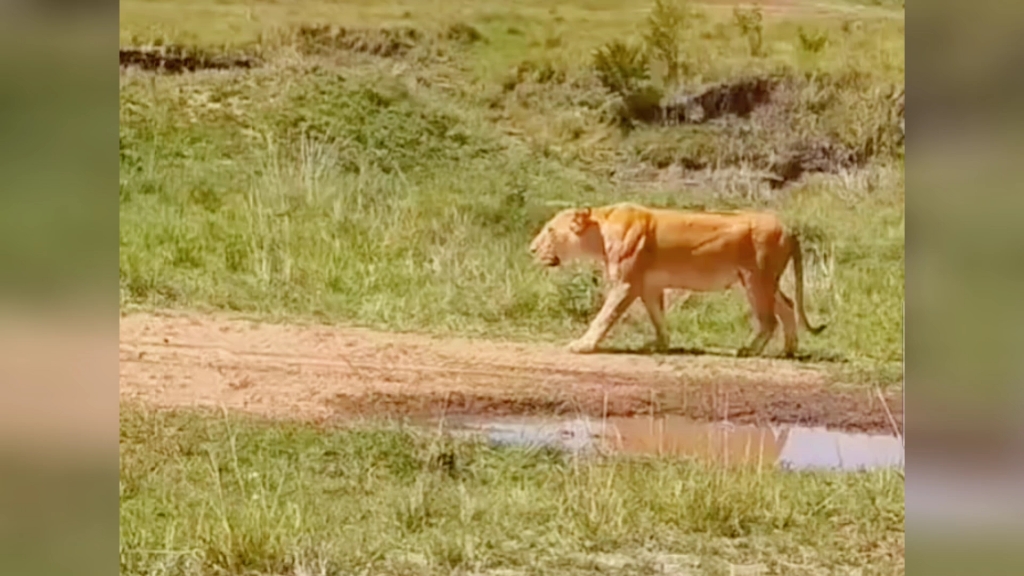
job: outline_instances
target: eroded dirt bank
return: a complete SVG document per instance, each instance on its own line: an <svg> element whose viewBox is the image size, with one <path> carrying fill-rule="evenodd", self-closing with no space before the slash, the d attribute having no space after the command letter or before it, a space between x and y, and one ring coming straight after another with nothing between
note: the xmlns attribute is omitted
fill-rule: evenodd
<svg viewBox="0 0 1024 576"><path fill-rule="evenodd" d="M326 420L355 415L398 415L483 414L520 415L584 413L593 417L641 414L654 413L678 414L701 420L724 420L736 423L820 425L855 431L892 432L892 425L879 399L873 392L827 385L830 379L820 370L781 360L713 358L688 356L656 357L634 354L572 355L553 345L509 343L385 333L353 328L267 324L190 314L131 314L120 318L120 397L162 407L201 406L243 410L274 417ZM894 394L885 399L898 426L902 429L902 397Z"/></svg>

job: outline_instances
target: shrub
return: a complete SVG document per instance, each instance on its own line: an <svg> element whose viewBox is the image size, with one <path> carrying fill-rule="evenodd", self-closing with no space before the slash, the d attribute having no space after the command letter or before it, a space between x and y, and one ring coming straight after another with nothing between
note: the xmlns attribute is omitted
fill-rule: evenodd
<svg viewBox="0 0 1024 576"><path fill-rule="evenodd" d="M649 58L643 47L614 40L603 45L596 50L593 55L593 66L598 79L609 91L624 97L640 90L642 86L650 80Z"/></svg>
<svg viewBox="0 0 1024 576"><path fill-rule="evenodd" d="M763 15L760 7L755 7L748 9L738 7L734 8L734 19L742 35L747 38L750 49L751 56L760 57L765 55L763 44Z"/></svg>

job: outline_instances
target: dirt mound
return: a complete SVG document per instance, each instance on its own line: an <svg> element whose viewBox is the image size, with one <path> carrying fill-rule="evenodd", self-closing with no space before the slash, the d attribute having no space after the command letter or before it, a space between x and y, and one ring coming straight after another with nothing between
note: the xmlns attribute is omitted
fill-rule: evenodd
<svg viewBox="0 0 1024 576"><path fill-rule="evenodd" d="M861 158L853 151L843 146L826 140L799 142L781 153L777 159L771 163L769 170L771 175L768 179L770 185L773 189L780 188L789 183L797 180L806 173L836 173L844 169L848 169L863 165L865 159Z"/></svg>
<svg viewBox="0 0 1024 576"><path fill-rule="evenodd" d="M698 124L728 115L733 115L742 118L748 118L755 108L768 103L779 81L777 78L764 76L744 78L703 88L695 93L689 94L682 93L673 95L665 99L659 104L661 115L661 123L668 125L680 123Z"/></svg>
<svg viewBox="0 0 1024 576"><path fill-rule="evenodd" d="M668 126L683 124L700 124L729 115L746 120L756 108L770 103L774 92L781 83L781 78L773 76L752 76L693 89L683 90L664 97L658 89L646 84L626 89L613 90L624 100L620 112L620 119L627 125L634 123Z"/></svg>
<svg viewBox="0 0 1024 576"><path fill-rule="evenodd" d="M213 54L197 48L173 45L154 47L127 48L119 50L119 61L122 68L132 67L148 71L160 71L170 73L194 72L200 70L250 69L259 65L260 61L254 57L243 55Z"/></svg>
<svg viewBox="0 0 1024 576"><path fill-rule="evenodd" d="M359 329L312 326L262 325L211 317L131 315L120 319L120 389L122 398L158 406L205 406L244 410L276 417L323 420L361 415L401 416L586 414L593 417L647 414L677 414L700 420L726 420L738 424L796 424L878 432L892 431L889 419L879 400L863 390L831 387L832 378L818 368L777 360L677 356L658 358L640 354L571 355L557 346L506 343L383 333ZM896 393L885 399L897 422L902 427L902 398Z"/></svg>
<svg viewBox="0 0 1024 576"><path fill-rule="evenodd" d="M265 56L268 46L272 55L275 46L290 46L307 55L318 55L346 52L389 58L403 57L418 47L442 43L466 45L488 41L480 31L466 23L455 23L432 35L413 27L403 26L376 28L352 28L330 25L305 25L273 31L267 35L261 35L250 51ZM128 47L120 50L120 64L122 68L132 67L144 70L178 73L209 69L253 68L262 64L262 59L248 54L215 53L205 49L182 45L164 45L148 47Z"/></svg>
<svg viewBox="0 0 1024 576"><path fill-rule="evenodd" d="M904 143L905 96L903 87L875 85L862 73L802 75L784 71L748 77L679 92L663 98L650 86L621 94L620 116L629 131L643 125L670 129L655 134L656 138L639 138L637 158L657 170L680 169L685 173L717 168L739 167L761 173L772 188L781 188L808 173L836 173L865 166L876 158L899 157ZM679 137L671 137L671 129L683 125L707 125L696 131L679 132Z"/></svg>

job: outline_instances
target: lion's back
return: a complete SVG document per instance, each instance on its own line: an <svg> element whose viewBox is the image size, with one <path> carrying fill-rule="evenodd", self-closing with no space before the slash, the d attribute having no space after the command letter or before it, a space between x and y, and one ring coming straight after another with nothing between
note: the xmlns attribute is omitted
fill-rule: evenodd
<svg viewBox="0 0 1024 576"><path fill-rule="evenodd" d="M650 257L642 264L649 271L670 273L674 276L684 273L696 285L718 285L716 278L734 269L748 267L757 252L783 250L782 242L783 226L777 215L771 212L739 211L702 212L658 209L650 212L649 234L654 235L647 243Z"/></svg>
<svg viewBox="0 0 1024 576"><path fill-rule="evenodd" d="M784 224L775 212L746 210L726 211L699 211L649 207L634 203L624 202L605 206L598 217L607 222L617 224L616 228L623 230L640 228L649 237L645 243L646 249L653 258L648 259L647 266L666 267L686 266L686 259L674 256L680 252L691 252L700 251L703 257L717 260L724 264L731 260L739 261L748 257L756 245L758 250L782 250L782 238L785 233Z"/></svg>

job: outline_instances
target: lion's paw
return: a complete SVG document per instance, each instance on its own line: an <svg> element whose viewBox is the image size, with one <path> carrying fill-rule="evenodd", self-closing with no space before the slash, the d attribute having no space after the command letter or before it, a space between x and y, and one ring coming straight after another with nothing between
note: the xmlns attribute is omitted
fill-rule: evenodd
<svg viewBox="0 0 1024 576"><path fill-rule="evenodd" d="M567 345L566 349L570 352L578 354L590 353L595 351L596 346L589 342L581 339L577 339Z"/></svg>
<svg viewBox="0 0 1024 576"><path fill-rule="evenodd" d="M643 343L641 350L645 352L656 353L663 353L669 351L669 345L667 341L663 340L650 340Z"/></svg>

